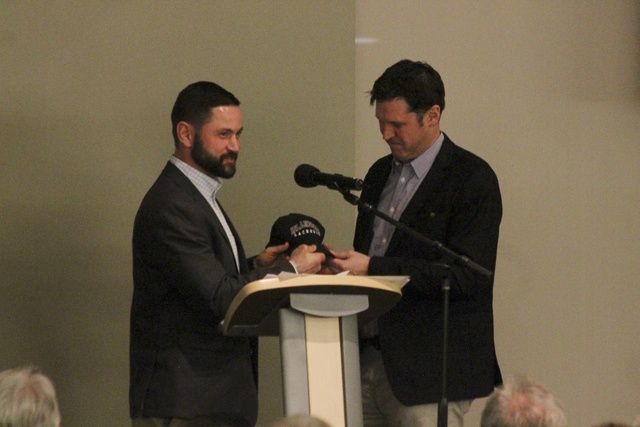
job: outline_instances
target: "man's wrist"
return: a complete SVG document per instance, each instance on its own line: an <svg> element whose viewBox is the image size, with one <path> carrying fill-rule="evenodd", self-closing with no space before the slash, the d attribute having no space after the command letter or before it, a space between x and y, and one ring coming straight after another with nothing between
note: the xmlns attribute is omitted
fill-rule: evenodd
<svg viewBox="0 0 640 427"><path fill-rule="evenodd" d="M291 260L289 260L289 262L293 268L295 273L298 274L299 274L298 271L296 264Z"/></svg>

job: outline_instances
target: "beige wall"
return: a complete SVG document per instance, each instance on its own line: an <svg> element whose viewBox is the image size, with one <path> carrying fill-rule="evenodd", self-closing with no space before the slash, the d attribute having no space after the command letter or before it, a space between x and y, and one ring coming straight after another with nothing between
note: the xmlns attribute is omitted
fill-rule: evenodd
<svg viewBox="0 0 640 427"><path fill-rule="evenodd" d="M356 46L356 171L361 176L374 159L387 152L365 94L385 68L403 57L428 61L441 72L448 95L441 126L454 141L488 160L500 178L504 207L495 288L496 333L498 354L504 373L527 373L548 385L565 404L570 426L588 426L610 419L631 422L640 412L640 222L640 1L535 1L485 0L480 1L360 0L356 1L356 36L373 42ZM484 401L474 403L466 425L477 426Z"/></svg>
<svg viewBox="0 0 640 427"><path fill-rule="evenodd" d="M179 90L195 80L206 79L218 82L239 96L245 113L243 144L237 175L224 186L220 196L241 234L249 254L262 249L268 240L269 229L276 217L296 210L317 217L328 229L327 239L339 246L349 245L354 212L338 194L322 188L305 190L293 184L293 171L298 164L308 162L324 170L351 171L354 167L354 3L341 1L96 1L20 2L0 0L0 141L2 145L0 193L0 369L32 362L50 373L59 389L64 426L127 426L128 319L132 285L130 243L133 218L142 197L172 153L170 110ZM278 349L271 338L263 347L261 389L261 423L281 414Z"/></svg>

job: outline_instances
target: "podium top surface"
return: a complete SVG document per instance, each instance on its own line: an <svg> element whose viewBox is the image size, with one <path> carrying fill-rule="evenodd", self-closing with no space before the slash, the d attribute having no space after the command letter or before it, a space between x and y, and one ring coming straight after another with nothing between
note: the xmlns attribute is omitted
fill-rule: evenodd
<svg viewBox="0 0 640 427"><path fill-rule="evenodd" d="M279 335L278 313L279 309L289 307L290 294L337 295L366 295L369 301L368 308L358 314L358 324L363 325L377 318L396 304L401 297L401 287L410 280L405 276L360 276L338 275L300 275L287 274L275 276L252 282L243 287L233 300L227 312L222 326L223 332L227 335Z"/></svg>

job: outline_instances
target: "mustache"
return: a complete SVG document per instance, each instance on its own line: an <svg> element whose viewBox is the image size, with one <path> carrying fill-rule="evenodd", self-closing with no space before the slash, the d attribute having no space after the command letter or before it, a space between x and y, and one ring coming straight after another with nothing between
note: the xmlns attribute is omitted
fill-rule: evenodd
<svg viewBox="0 0 640 427"><path fill-rule="evenodd" d="M220 160L223 161L227 159L231 159L235 161L236 161L238 157L238 153L234 152L231 152L221 155Z"/></svg>

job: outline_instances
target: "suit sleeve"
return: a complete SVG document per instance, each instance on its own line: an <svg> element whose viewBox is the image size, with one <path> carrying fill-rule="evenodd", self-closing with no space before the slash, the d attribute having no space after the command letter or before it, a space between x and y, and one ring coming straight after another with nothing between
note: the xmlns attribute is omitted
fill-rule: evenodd
<svg viewBox="0 0 640 427"><path fill-rule="evenodd" d="M143 249L140 253L144 263L150 267L147 271L157 277L147 283L163 282L168 289L175 288L189 303L211 310L217 318L223 318L231 302L239 290L249 282L260 279L269 273L277 273L284 270L293 271L288 263L271 269L256 270L243 274L237 274L233 253L220 227L216 227L211 218L212 213L193 205L193 200L181 194L173 194L170 199L172 203L155 203L152 199L137 222L143 231L138 240Z"/></svg>

